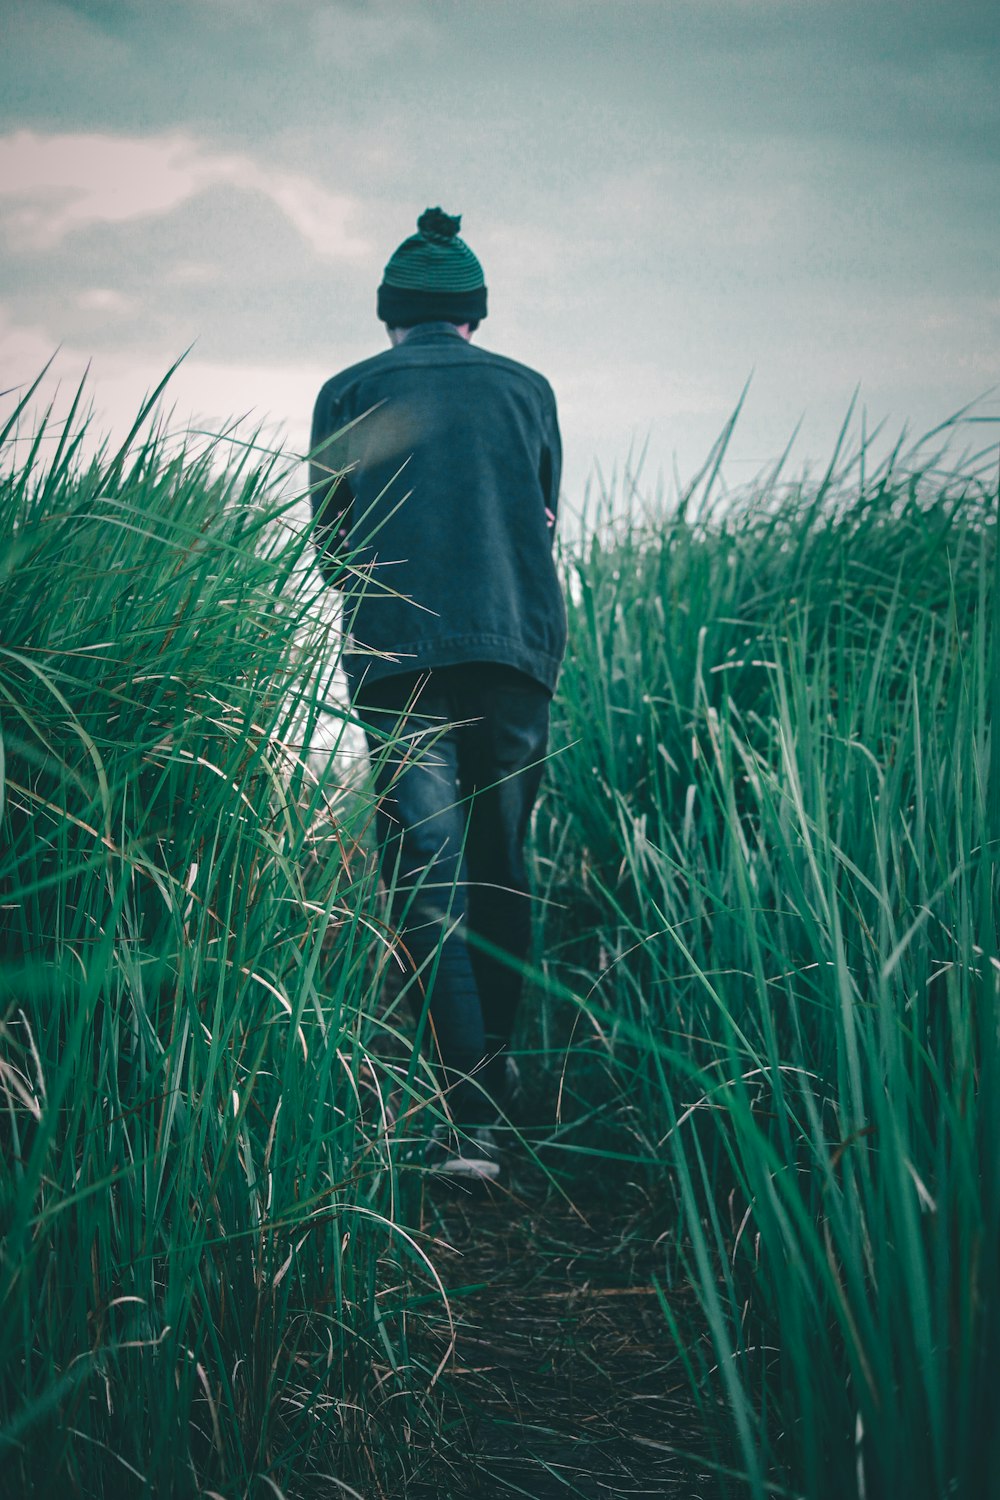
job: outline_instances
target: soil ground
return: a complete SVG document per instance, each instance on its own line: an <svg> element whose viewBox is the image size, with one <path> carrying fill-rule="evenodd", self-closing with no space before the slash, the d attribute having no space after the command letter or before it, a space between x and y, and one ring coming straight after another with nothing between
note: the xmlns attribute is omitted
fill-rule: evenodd
<svg viewBox="0 0 1000 1500"><path fill-rule="evenodd" d="M423 1227L438 1243L434 1261L446 1285L456 1332L455 1350L440 1380L441 1447L418 1462L408 1494L423 1500L499 1500L518 1495L532 1500L649 1497L719 1500L718 1481L689 1454L712 1453L705 1415L693 1403L680 1358L668 1335L653 1276L663 1276L655 1209L636 1187L607 1181L615 1165L599 1161L591 1173L557 1180L522 1153L511 1161L503 1186L460 1188L436 1181L423 1192ZM450 1328L442 1310L423 1325L419 1337L421 1360L432 1369L449 1345ZM675 1319L696 1329L698 1313L688 1293L669 1293Z"/></svg>

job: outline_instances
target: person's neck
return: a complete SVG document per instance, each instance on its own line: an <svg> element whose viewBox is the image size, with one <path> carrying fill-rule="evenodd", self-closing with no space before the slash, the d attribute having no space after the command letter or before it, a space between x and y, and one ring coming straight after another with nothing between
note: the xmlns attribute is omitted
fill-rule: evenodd
<svg viewBox="0 0 1000 1500"><path fill-rule="evenodd" d="M415 329L428 326L427 324L419 324L414 327L404 328L388 328L387 331L391 344L395 347L403 343ZM466 323L461 325L451 325L460 336L468 342L471 338L472 332L470 324Z"/></svg>

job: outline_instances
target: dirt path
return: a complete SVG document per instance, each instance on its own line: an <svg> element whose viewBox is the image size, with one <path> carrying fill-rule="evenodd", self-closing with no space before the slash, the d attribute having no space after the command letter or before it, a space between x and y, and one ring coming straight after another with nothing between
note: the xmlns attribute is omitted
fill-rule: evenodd
<svg viewBox="0 0 1000 1500"><path fill-rule="evenodd" d="M718 1500L717 1484L702 1468L671 1450L708 1451L704 1419L694 1407L677 1353L670 1344L652 1275L663 1268L655 1249L655 1211L632 1189L579 1175L560 1192L538 1168L523 1162L514 1166L504 1187L465 1191L436 1184L423 1198L424 1228L451 1248L437 1252L436 1263L447 1287L458 1333L455 1356L442 1380L443 1441L437 1454L428 1456L408 1493L426 1500L526 1496L533 1500L634 1496ZM422 1335L428 1362L448 1344L447 1322L435 1316ZM681 1324L695 1316L692 1305L672 1294L671 1305ZM606 1179L607 1163L596 1169Z"/></svg>

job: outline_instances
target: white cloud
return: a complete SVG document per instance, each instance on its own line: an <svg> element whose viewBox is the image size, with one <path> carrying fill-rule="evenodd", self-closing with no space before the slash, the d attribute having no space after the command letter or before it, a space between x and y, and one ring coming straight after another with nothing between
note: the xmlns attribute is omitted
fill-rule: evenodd
<svg viewBox="0 0 1000 1500"><path fill-rule="evenodd" d="M43 329L35 325L18 322L10 304L0 303L0 364L4 369L3 387L5 392L27 387L56 352L56 344Z"/></svg>
<svg viewBox="0 0 1000 1500"><path fill-rule="evenodd" d="M105 287L91 287L83 290L79 293L76 300L79 308L86 312L114 314L122 314L132 311L136 305L134 299L117 289Z"/></svg>
<svg viewBox="0 0 1000 1500"><path fill-rule="evenodd" d="M43 134L24 130L0 137L0 196L13 204L7 215L8 234L24 249L49 250L75 230L97 223L122 223L135 218L165 215L198 193L222 184L270 198L316 254L329 259L356 259L371 253L367 241L350 227L359 213L355 198L330 192L304 175L262 165L245 153L217 153L183 132L141 138L103 134Z"/></svg>

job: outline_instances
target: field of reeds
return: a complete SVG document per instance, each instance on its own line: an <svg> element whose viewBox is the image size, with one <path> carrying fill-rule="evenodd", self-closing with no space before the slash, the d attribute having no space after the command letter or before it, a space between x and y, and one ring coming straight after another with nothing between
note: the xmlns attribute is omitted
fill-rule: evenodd
<svg viewBox="0 0 1000 1500"><path fill-rule="evenodd" d="M563 1205L585 1192L589 1212L560 1219L562 1242L633 1188L616 1243L637 1243L650 1307L628 1365L684 1390L696 1428L643 1430L644 1452L694 1451L717 1496L935 1500L1000 1493L1000 1436L992 1419L993 1372L1000 1357L1000 778L997 482L974 461L951 463L931 447L871 467L842 457L822 476L714 500L715 467L671 507L607 499L563 548L571 645L554 710L553 754L533 831L539 938L520 1052L536 1114L512 1168L511 1205L528 1201L527 1172ZM327 693L338 637L308 566L312 547L280 460L244 443L179 444L141 424L124 448L86 457L76 416L28 433L22 412L3 434L0 576L0 1141L0 1433L5 1493L21 1496L312 1496L458 1493L464 1464L469 1494L595 1494L581 1465L540 1462L536 1482L502 1463L477 1482L473 1419L455 1420L471 1381L517 1386L518 1370L460 1363L463 1281L420 1167L419 1136L440 1107L391 983L393 940L377 879L370 798L335 755L308 754L321 719L328 748L346 723ZM571 1389L560 1454L613 1394L603 1375ZM467 1219L499 1244L516 1215L492 1204ZM590 1243L598 1284L611 1236Z"/></svg>
<svg viewBox="0 0 1000 1500"><path fill-rule="evenodd" d="M568 563L572 642L559 696L561 744L538 833L547 966L581 995L590 1064L578 1061L581 1095L601 1089L618 1127L677 1210L662 1269L664 1322L671 1328L669 1288L685 1280L697 1288L707 1331L702 1346L683 1350L690 1382L709 1402L725 1399L746 1495L970 1497L1000 1493L1000 1439L991 1415L1000 1340L1000 772L1000 589L996 483L969 464L951 473L930 452L865 473L863 452L812 484L770 484L730 505L692 502L668 515L607 514Z"/></svg>

